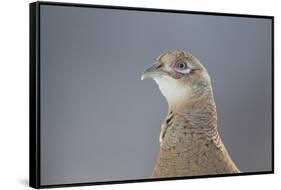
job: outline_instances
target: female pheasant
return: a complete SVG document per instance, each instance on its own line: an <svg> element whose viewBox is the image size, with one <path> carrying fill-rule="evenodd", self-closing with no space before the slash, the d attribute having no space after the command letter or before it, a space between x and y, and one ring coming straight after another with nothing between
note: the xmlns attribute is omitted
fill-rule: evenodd
<svg viewBox="0 0 281 190"><path fill-rule="evenodd" d="M182 51L174 51L172 52L166 52L160 55L155 63L143 73L142 78L153 78L158 85L161 92L166 99L169 107L167 116L162 126L160 136L160 150L155 167L153 171L152 177L157 178L169 177L186 176L207 175L236 173L240 172L232 160L219 135L217 125L217 119L216 106L214 100L211 82L208 72L195 56L190 53Z"/></svg>

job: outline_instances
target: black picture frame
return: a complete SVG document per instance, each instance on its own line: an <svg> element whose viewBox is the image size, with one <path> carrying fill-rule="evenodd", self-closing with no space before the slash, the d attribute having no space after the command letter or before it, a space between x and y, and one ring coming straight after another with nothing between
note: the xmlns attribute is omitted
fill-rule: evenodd
<svg viewBox="0 0 281 190"><path fill-rule="evenodd" d="M240 14L221 13L213 12L202 12L196 11L176 10L160 9L150 8L128 7L97 5L69 3L47 2L39 2L30 3L29 12L29 33L30 45L29 49L30 55L30 89L29 104L30 108L29 117L30 124L29 129L29 186L35 188L52 188L59 187L82 186L93 185L126 183L145 182L168 180L177 180L183 179L204 178L217 177L238 176L264 174L274 174L274 16L269 16ZM230 174L210 175L186 177L178 177L154 179L145 179L131 180L113 181L78 183L65 184L47 185L42 185L40 179L41 170L40 165L41 156L40 151L40 74L40 5L49 5L73 7L104 8L103 9L129 10L136 11L154 12L175 13L209 15L238 17L253 18L261 18L270 19L272 28L271 27L272 35L271 41L272 47L272 71L271 79L272 99L271 103L272 111L272 152L272 167L270 171L252 172L247 172L236 174Z"/></svg>

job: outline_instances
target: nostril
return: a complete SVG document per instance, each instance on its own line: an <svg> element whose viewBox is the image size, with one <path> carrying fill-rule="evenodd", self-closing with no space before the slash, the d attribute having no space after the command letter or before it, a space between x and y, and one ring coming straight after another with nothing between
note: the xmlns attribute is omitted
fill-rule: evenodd
<svg viewBox="0 0 281 190"><path fill-rule="evenodd" d="M162 67L162 64L158 62L159 63L155 66L157 69Z"/></svg>

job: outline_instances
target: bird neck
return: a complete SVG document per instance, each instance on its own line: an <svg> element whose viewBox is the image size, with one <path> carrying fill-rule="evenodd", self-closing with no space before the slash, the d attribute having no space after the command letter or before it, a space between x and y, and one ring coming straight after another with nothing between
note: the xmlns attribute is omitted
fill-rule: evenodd
<svg viewBox="0 0 281 190"><path fill-rule="evenodd" d="M182 113L188 114L195 113L201 113L214 112L216 115L216 107L213 95L213 92L211 88L207 88L209 89L204 89L204 92L200 91L197 91L191 94L190 94L184 98L180 99L176 99L178 100L173 102L168 102L169 110L179 114ZM208 108L207 110L205 109Z"/></svg>
<svg viewBox="0 0 281 190"><path fill-rule="evenodd" d="M218 133L217 126L217 119L216 108L212 93L205 97L181 107L181 110L177 109L170 110L169 114L165 121L165 125L163 125L160 136L160 149L156 165L153 172L153 177L169 177L182 176L205 175L218 173L237 173L239 171L231 159Z"/></svg>
<svg viewBox="0 0 281 190"><path fill-rule="evenodd" d="M182 104L170 107L170 111L182 118L188 123L188 126L186 126L187 133L195 133L206 136L206 139L210 140L214 140L214 141L219 147L220 142L220 138L218 133L217 124L217 116L216 107L213 96L212 91L210 91L210 92L201 97L200 98L193 101L188 101L186 104L182 103Z"/></svg>

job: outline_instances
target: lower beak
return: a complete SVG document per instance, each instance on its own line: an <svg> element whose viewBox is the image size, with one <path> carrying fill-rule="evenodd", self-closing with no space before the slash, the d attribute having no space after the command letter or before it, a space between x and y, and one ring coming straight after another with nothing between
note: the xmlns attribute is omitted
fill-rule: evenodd
<svg viewBox="0 0 281 190"><path fill-rule="evenodd" d="M141 77L141 81L142 80L146 78L151 78L162 75L163 74L163 70L162 72L160 68L161 67L161 63L157 62L155 62L152 66L145 70Z"/></svg>

